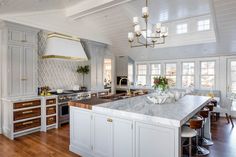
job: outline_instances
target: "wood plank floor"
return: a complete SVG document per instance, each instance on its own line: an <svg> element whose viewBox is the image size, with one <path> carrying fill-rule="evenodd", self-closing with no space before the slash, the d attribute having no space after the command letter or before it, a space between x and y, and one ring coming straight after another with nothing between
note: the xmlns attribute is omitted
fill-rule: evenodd
<svg viewBox="0 0 236 157"><path fill-rule="evenodd" d="M46 133L42 133L38 132L33 134L22 137L17 138L13 141L8 139L0 134L0 157L79 157L79 156L70 152L68 148L69 142L69 127L70 126L66 125L61 128L56 130L52 130ZM209 148L212 153L207 157L236 157L236 127L232 129L231 125L226 122L225 118L222 118L216 122L212 122L212 134L214 145ZM234 120L234 121L236 125L236 120Z"/></svg>

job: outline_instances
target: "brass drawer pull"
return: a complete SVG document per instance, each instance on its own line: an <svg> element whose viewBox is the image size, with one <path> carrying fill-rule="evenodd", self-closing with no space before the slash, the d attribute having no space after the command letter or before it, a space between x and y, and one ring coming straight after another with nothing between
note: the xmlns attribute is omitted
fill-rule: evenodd
<svg viewBox="0 0 236 157"><path fill-rule="evenodd" d="M34 121L30 121L22 123L22 125L26 125L34 123L32 122Z"/></svg>
<svg viewBox="0 0 236 157"><path fill-rule="evenodd" d="M54 102L54 100L47 101L51 104L55 103Z"/></svg>
<svg viewBox="0 0 236 157"><path fill-rule="evenodd" d="M33 105L33 102L28 102L30 103L25 103L21 105L23 106L28 106Z"/></svg>
<svg viewBox="0 0 236 157"><path fill-rule="evenodd" d="M33 111L31 109L30 111L26 111L22 112L22 114L26 114L33 113Z"/></svg>
<svg viewBox="0 0 236 157"><path fill-rule="evenodd" d="M113 121L110 117L109 119L108 117L107 122L113 122Z"/></svg>
<svg viewBox="0 0 236 157"><path fill-rule="evenodd" d="M54 118L49 118L49 122L50 121L54 120Z"/></svg>
<svg viewBox="0 0 236 157"><path fill-rule="evenodd" d="M27 42L27 40L21 40L21 42Z"/></svg>

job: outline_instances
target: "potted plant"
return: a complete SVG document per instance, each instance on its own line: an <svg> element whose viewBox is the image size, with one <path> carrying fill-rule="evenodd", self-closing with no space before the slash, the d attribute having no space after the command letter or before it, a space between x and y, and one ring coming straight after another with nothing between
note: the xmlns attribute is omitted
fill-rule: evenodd
<svg viewBox="0 0 236 157"><path fill-rule="evenodd" d="M90 70L89 67L89 65L84 65L86 66L78 66L77 71L80 75L81 73L83 77L82 76L83 80L83 86L81 88L82 90L86 90L86 87L84 85L84 78L85 74L88 74Z"/></svg>
<svg viewBox="0 0 236 157"><path fill-rule="evenodd" d="M159 90L159 91L163 92L169 88L168 81L169 80L165 77L161 76L157 77L154 77L154 85L153 86L155 90Z"/></svg>

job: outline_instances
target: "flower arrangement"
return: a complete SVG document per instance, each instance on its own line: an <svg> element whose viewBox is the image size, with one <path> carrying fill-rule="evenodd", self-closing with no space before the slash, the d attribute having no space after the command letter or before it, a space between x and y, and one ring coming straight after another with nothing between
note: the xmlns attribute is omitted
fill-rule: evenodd
<svg viewBox="0 0 236 157"><path fill-rule="evenodd" d="M162 92L169 88L168 81L168 79L166 77L162 76L157 76L159 77L154 77L154 85L153 86L155 90L158 89L162 91Z"/></svg>

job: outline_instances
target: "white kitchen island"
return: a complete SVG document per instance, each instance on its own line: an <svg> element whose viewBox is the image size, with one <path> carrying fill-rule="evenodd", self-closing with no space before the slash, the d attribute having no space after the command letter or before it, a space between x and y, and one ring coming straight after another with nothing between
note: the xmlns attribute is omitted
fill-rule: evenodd
<svg viewBox="0 0 236 157"><path fill-rule="evenodd" d="M70 106L70 151L74 152L84 157L181 157L181 126L184 124L202 108L205 106L209 98L201 96L191 96L189 95L185 96L177 102L169 104L159 104L161 105L154 104L147 99L147 95L99 104L92 107L92 110L85 109L73 106Z"/></svg>

